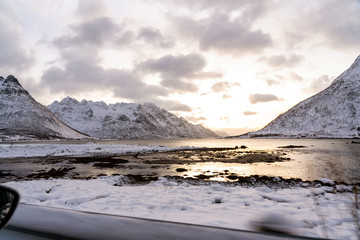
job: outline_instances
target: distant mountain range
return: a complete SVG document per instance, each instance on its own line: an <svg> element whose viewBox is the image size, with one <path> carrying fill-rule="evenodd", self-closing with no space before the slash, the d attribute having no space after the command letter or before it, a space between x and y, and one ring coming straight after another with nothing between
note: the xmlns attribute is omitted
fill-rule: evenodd
<svg viewBox="0 0 360 240"><path fill-rule="evenodd" d="M0 76L0 141L35 140L58 139L80 139L94 137L94 138L115 139L148 139L171 138L192 138L219 137L216 133L200 125L193 125L181 117L179 118L163 109L161 109L151 103L140 104L132 103L127 103L107 104L103 102L95 102L83 100L80 102L72 98L68 97L59 102L56 101L47 108L39 103L24 89L16 78L10 75L5 79Z"/></svg>
<svg viewBox="0 0 360 240"><path fill-rule="evenodd" d="M16 78L10 75L5 79L0 76L0 141L24 140L39 139L59 139L70 138L72 139L87 138L87 136L73 129L58 119L50 110L33 99L28 92L20 84Z"/></svg>
<svg viewBox="0 0 360 240"><path fill-rule="evenodd" d="M300 137L323 138L356 138L360 137L360 55L351 66L343 73L334 80L329 87L317 94L301 102L286 112L280 115L261 130L246 134L246 137Z"/></svg>
<svg viewBox="0 0 360 240"><path fill-rule="evenodd" d="M134 103L125 103L107 104L103 102L96 102L84 100L80 102L73 98L67 97L60 102L56 101L47 107L61 120L70 126L93 137L111 139L148 139L171 138L204 138L219 137L216 133L199 125L195 125L190 123L182 117L178 117L165 110L158 107L151 103L140 104Z"/></svg>

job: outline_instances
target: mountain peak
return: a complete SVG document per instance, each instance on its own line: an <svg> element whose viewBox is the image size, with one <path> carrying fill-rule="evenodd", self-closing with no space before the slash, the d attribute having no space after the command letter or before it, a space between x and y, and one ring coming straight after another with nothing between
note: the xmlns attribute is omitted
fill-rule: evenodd
<svg viewBox="0 0 360 240"><path fill-rule="evenodd" d="M76 103L76 104L80 102L76 99L69 96L68 96L62 100L61 101L60 103L65 104L67 104Z"/></svg>
<svg viewBox="0 0 360 240"><path fill-rule="evenodd" d="M11 94L15 93L20 94L29 94L21 85L17 79L12 75L10 75L5 79L2 77L0 77L1 82L0 83L0 91L4 94Z"/></svg>
<svg viewBox="0 0 360 240"><path fill-rule="evenodd" d="M19 82L13 75L9 75L6 79L5 82L12 83L16 84L17 85L21 86Z"/></svg>
<svg viewBox="0 0 360 240"><path fill-rule="evenodd" d="M331 85L332 85L339 82L346 81L353 81L358 82L360 78L359 79L360 71L360 55L359 55L347 70L346 70L339 76L333 81Z"/></svg>
<svg viewBox="0 0 360 240"><path fill-rule="evenodd" d="M356 58L355 62L359 63L360 61L360 55Z"/></svg>
<svg viewBox="0 0 360 240"><path fill-rule="evenodd" d="M5 79L0 77L0 106L2 106L0 109L0 141L9 141L23 139L21 140L38 139L55 139L70 138L74 139L87 137L66 125L54 116L52 112L32 98L30 94L25 90L14 76L10 75Z"/></svg>
<svg viewBox="0 0 360 240"><path fill-rule="evenodd" d="M360 54L355 60L351 66L350 65L349 71L350 69L352 70L356 69L358 71L356 72L360 74Z"/></svg>
<svg viewBox="0 0 360 240"><path fill-rule="evenodd" d="M5 80L3 77L0 77L1 80L3 80L3 85L6 87L21 87L19 88L23 89L21 85L17 79L13 75L9 75Z"/></svg>
<svg viewBox="0 0 360 240"><path fill-rule="evenodd" d="M350 67L332 82L330 86L319 93L299 103L284 113L280 115L274 120L262 129L258 131L249 134L249 136L264 137L296 137L303 136L307 137L346 138L360 137L360 57L359 55Z"/></svg>

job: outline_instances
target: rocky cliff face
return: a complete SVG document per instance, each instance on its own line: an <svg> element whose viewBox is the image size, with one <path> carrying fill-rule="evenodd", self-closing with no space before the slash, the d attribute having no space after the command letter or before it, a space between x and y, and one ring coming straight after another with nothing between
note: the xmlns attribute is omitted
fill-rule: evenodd
<svg viewBox="0 0 360 240"><path fill-rule="evenodd" d="M334 80L329 87L317 94L301 102L283 114L280 115L274 120L262 129L255 132L249 133L249 137L294 137L337 138L349 138L360 137L360 55L351 66L347 70Z"/></svg>
<svg viewBox="0 0 360 240"><path fill-rule="evenodd" d="M160 108L151 103L140 104L132 103L125 103L107 104L103 102L95 102L83 100L80 102L72 98L68 97L59 102L56 101L47 107L57 116L57 117L72 127L91 136L106 139L148 139L171 138L198 138L217 137L217 134L199 125L194 125L190 123L183 118L179 118L163 109Z"/></svg>
<svg viewBox="0 0 360 240"><path fill-rule="evenodd" d="M23 88L15 77L10 75L5 79L0 76L0 141L40 139L68 138L75 139L88 137L71 128L56 118L52 112L32 98L28 92Z"/></svg>

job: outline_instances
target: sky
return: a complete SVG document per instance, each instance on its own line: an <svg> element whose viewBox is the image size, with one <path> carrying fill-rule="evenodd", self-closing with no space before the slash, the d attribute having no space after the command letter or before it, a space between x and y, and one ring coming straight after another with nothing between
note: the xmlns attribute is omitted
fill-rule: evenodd
<svg viewBox="0 0 360 240"><path fill-rule="evenodd" d="M55 100L59 101L68 96L81 100L103 101L107 103L126 102L144 103L151 102L195 124L201 124L214 130L223 130L233 135L259 129L296 104L326 88L339 75L348 68L360 53L360 0L321 0L316 1L298 0L229 0L225 1L211 0L77 0L0 0L0 76L14 75L36 100L45 105L49 105Z"/></svg>

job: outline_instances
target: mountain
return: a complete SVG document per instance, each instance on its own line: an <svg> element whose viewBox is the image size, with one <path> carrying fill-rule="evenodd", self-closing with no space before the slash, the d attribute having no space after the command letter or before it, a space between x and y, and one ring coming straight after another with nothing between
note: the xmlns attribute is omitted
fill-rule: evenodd
<svg viewBox="0 0 360 240"><path fill-rule="evenodd" d="M47 107L60 119L70 126L91 136L106 139L148 139L171 138L198 138L217 137L217 134L208 129L200 125L193 125L181 117L179 118L165 110L158 107L151 103L140 104L134 103L125 103L107 104L103 102L96 102L84 100L80 102L73 98L67 97L60 102L56 101Z"/></svg>
<svg viewBox="0 0 360 240"><path fill-rule="evenodd" d="M343 73L334 80L329 87L317 94L301 102L286 112L280 115L274 120L262 129L248 134L249 137L301 137L328 138L356 138L360 136L360 55L351 66Z"/></svg>
<svg viewBox="0 0 360 240"><path fill-rule="evenodd" d="M5 79L0 76L0 141L17 140L44 139L60 139L65 138L78 139L88 137L71 128L56 118L52 112L32 98L28 92L23 88L15 77L10 75Z"/></svg>
<svg viewBox="0 0 360 240"><path fill-rule="evenodd" d="M219 137L229 137L230 135L225 131L218 130L214 131Z"/></svg>

